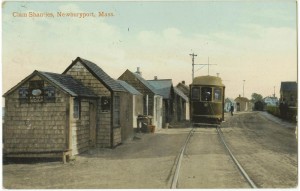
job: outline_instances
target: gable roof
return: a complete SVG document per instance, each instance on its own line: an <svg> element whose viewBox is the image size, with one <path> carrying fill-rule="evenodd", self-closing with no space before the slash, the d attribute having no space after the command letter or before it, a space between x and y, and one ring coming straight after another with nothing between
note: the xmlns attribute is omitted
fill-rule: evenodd
<svg viewBox="0 0 300 191"><path fill-rule="evenodd" d="M101 82L103 83L105 87L112 91L122 91L122 92L126 91L124 88L106 73L97 65L94 63L88 60L78 57L72 62L72 64L62 73L64 74L78 62L79 62L84 65L87 70L96 78Z"/></svg>
<svg viewBox="0 0 300 191"><path fill-rule="evenodd" d="M231 98L227 98L226 97L225 102L235 103L235 100Z"/></svg>
<svg viewBox="0 0 300 191"><path fill-rule="evenodd" d="M175 87L174 88L174 92L181 97L187 102L189 101L189 99L179 88Z"/></svg>
<svg viewBox="0 0 300 191"><path fill-rule="evenodd" d="M245 102L249 102L249 99L245 97L237 97L234 101L238 102L239 101Z"/></svg>
<svg viewBox="0 0 300 191"><path fill-rule="evenodd" d="M150 84L152 86L162 95L163 95L164 100L165 99L169 99L171 96L171 92L173 87L172 82L172 80L170 79L163 79L161 80L147 80Z"/></svg>
<svg viewBox="0 0 300 191"><path fill-rule="evenodd" d="M175 86L180 90L188 97L189 97L189 86L186 85L184 81L179 83Z"/></svg>
<svg viewBox="0 0 300 191"><path fill-rule="evenodd" d="M121 80L117 80L118 83L130 93L134 95L143 95L141 93L132 86L126 82Z"/></svg>
<svg viewBox="0 0 300 191"><path fill-rule="evenodd" d="M4 97L11 93L12 92L20 86L29 80L34 76L37 75L45 79L50 83L59 88L70 95L74 97L79 97L77 96L84 97L97 97L97 95L93 93L93 91L83 85L80 81L75 79L71 76L69 75L52 73L48 72L44 72L35 70L33 73L28 76L15 86L3 95Z"/></svg>
<svg viewBox="0 0 300 191"><path fill-rule="evenodd" d="M127 69L122 75L126 73L128 73L132 75L137 79L147 88L152 92L157 95L161 95L161 93L155 89L151 84L150 86L150 83L141 76L139 74L132 72L131 71Z"/></svg>
<svg viewBox="0 0 300 191"><path fill-rule="evenodd" d="M280 91L297 91L297 82L293 82L289 81L290 82L281 82L281 86Z"/></svg>

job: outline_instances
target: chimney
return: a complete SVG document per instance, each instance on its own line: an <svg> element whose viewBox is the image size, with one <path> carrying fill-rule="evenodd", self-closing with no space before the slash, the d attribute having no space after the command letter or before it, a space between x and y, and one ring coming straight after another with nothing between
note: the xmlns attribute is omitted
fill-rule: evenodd
<svg viewBox="0 0 300 191"><path fill-rule="evenodd" d="M140 67L137 67L137 71L135 73L141 76L142 76L142 74L140 70Z"/></svg>
<svg viewBox="0 0 300 191"><path fill-rule="evenodd" d="M158 79L157 76L154 76L154 80L157 80Z"/></svg>
<svg viewBox="0 0 300 191"><path fill-rule="evenodd" d="M181 81L183 82L181 83L185 85L185 81Z"/></svg>

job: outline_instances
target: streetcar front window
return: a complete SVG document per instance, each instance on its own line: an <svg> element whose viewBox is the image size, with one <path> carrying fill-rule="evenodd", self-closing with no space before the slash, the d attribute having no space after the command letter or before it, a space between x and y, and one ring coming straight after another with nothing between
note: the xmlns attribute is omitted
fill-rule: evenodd
<svg viewBox="0 0 300 191"><path fill-rule="evenodd" d="M201 101L211 101L212 99L212 88L208 87L202 87L201 90Z"/></svg>
<svg viewBox="0 0 300 191"><path fill-rule="evenodd" d="M194 87L193 86L192 90L191 94L192 92L191 98L195 100L200 98L200 88L198 87Z"/></svg>
<svg viewBox="0 0 300 191"><path fill-rule="evenodd" d="M214 88L214 100L217 101L221 101L222 99L222 92L221 88Z"/></svg>

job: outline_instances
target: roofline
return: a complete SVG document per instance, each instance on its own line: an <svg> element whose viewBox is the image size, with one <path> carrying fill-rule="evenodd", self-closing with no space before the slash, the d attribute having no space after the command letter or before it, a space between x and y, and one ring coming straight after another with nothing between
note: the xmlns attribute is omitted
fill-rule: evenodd
<svg viewBox="0 0 300 191"><path fill-rule="evenodd" d="M16 85L3 95L3 97L5 97L10 94L10 93L14 91L20 86L28 81L35 75L37 75L42 78L46 79L48 83L52 85L69 95L73 97L91 98L97 98L97 96L81 96L77 94L76 93L72 94L69 92L65 90L61 87L48 78L47 76L43 75L42 71L34 70L34 72L32 73ZM52 73L55 74L57 73ZM66 75L65 73L64 75Z"/></svg>
<svg viewBox="0 0 300 191"><path fill-rule="evenodd" d="M72 60L71 66L70 64L67 68L62 74L64 74L71 68L79 61L82 65L84 65L85 68L98 80L111 92L114 92L110 86L109 86L100 78L90 69L80 57L77 57L73 62ZM118 92L123 92L121 91L115 91Z"/></svg>
<svg viewBox="0 0 300 191"><path fill-rule="evenodd" d="M170 81L168 80L172 81L172 79L153 79L151 80L146 80L149 81Z"/></svg>
<svg viewBox="0 0 300 191"><path fill-rule="evenodd" d="M35 75L34 74L38 72L37 70L33 70L35 71L33 72L18 83L10 89L5 93L1 96L4 97L6 97L8 95L12 92L16 90L14 89L16 89L22 84L26 82L31 78Z"/></svg>
<svg viewBox="0 0 300 191"><path fill-rule="evenodd" d="M127 69L126 70L121 76L127 72L127 71L132 75L138 79L141 83L141 85L142 83L145 88L146 88L155 95L164 96L162 95L157 92L155 92L146 86L140 79L136 77L135 73L130 71L131 70ZM152 88L155 90L156 90L154 87ZM139 77L144 78L142 76ZM146 82L148 81L144 79ZM153 86L151 84L148 85Z"/></svg>
<svg viewBox="0 0 300 191"><path fill-rule="evenodd" d="M64 92L74 97L78 97L80 96L76 94L74 95L71 94L62 88L58 85L54 83L46 76L41 73L41 71L36 70L35 69L33 73L32 73L16 85L3 95L3 97L6 97L7 96L14 91L20 86L30 80L34 75L38 75L39 77L44 78L46 79L48 83L53 85L57 88L61 89Z"/></svg>

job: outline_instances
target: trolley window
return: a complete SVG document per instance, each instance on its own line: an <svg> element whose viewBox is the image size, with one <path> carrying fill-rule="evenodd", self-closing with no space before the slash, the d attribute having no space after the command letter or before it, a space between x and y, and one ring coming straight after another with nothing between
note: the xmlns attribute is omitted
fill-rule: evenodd
<svg viewBox="0 0 300 191"><path fill-rule="evenodd" d="M211 101L212 99L212 88L208 87L202 87L201 90L201 101Z"/></svg>
<svg viewBox="0 0 300 191"><path fill-rule="evenodd" d="M192 89L192 93L191 98L195 100L200 99L200 88L198 87L193 87Z"/></svg>
<svg viewBox="0 0 300 191"><path fill-rule="evenodd" d="M214 101L221 101L222 99L222 92L221 88L214 88Z"/></svg>

